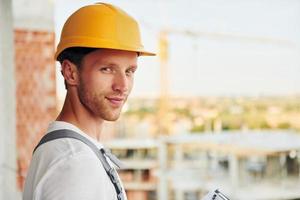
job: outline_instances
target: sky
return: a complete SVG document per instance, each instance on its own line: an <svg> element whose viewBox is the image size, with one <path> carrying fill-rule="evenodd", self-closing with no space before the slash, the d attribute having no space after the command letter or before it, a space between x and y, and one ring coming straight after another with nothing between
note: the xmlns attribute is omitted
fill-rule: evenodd
<svg viewBox="0 0 300 200"><path fill-rule="evenodd" d="M122 8L139 22L144 45L146 49L158 52L158 38L160 31L168 29L169 54L167 66L168 72L168 93L173 96L229 96L292 95L300 94L300 0L167 0L154 0L150 1L132 0L112 0L107 2L114 4ZM139 68L135 77L135 85L131 96L158 96L160 92L160 66L159 57L140 57L139 62ZM64 22L71 13L80 7L98 1L70 0L56 0L55 5L55 29L57 40ZM64 88L59 85L58 92L63 95ZM194 37L183 33L188 31L194 33ZM63 85L60 77L58 84Z"/></svg>

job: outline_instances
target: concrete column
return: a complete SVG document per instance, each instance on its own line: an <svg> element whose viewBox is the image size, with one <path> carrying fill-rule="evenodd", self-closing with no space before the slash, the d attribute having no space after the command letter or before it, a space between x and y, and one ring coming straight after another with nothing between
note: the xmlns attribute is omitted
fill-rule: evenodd
<svg viewBox="0 0 300 200"><path fill-rule="evenodd" d="M183 163L183 148L182 144L177 144L175 148L175 163L179 165L180 166L179 169L180 170L183 168L181 164ZM180 189L176 189L175 192L175 200L184 200L184 190ZM177 167L175 166L174 166L175 168Z"/></svg>
<svg viewBox="0 0 300 200"><path fill-rule="evenodd" d="M162 139L160 140L159 149L159 153L158 151L160 169L159 172L159 181L157 190L158 192L158 200L168 200L168 190L167 167L167 161L168 157L167 148L167 142Z"/></svg>
<svg viewBox="0 0 300 200"><path fill-rule="evenodd" d="M184 190L181 189L177 189L175 192L175 200L184 200Z"/></svg>
<svg viewBox="0 0 300 200"><path fill-rule="evenodd" d="M234 198L235 196L236 189L238 188L239 182L239 157L237 155L233 154L232 154L230 155L229 156L229 172L231 187L231 197Z"/></svg>
<svg viewBox="0 0 300 200"><path fill-rule="evenodd" d="M0 70L0 200L19 199L17 192L16 177L16 146L15 142L16 140L15 135L16 125L15 112L16 114L15 97L15 82L14 51L13 28L12 5L12 0L0 0Z"/></svg>

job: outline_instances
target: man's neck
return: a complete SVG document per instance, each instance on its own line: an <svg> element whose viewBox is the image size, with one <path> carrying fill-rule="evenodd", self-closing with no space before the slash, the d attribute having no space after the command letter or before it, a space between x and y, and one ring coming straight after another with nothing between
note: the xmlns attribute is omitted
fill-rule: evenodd
<svg viewBox="0 0 300 200"><path fill-rule="evenodd" d="M83 131L84 133L97 140L99 140L100 134L103 127L104 120L93 117L88 111L82 108L76 100L71 101L70 94L67 93L67 95L62 109L59 115L56 120L59 121L64 121L70 123L74 125Z"/></svg>

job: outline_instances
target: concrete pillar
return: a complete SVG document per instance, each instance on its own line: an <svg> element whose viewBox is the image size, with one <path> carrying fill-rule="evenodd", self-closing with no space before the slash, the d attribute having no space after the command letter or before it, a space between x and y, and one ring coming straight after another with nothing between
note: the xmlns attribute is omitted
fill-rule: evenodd
<svg viewBox="0 0 300 200"><path fill-rule="evenodd" d="M175 158L175 163L176 163L180 166L179 168L179 170L182 169L182 165L181 167L180 165L183 163L183 145L181 144L177 144L175 148L175 153L174 151L175 155L174 154ZM175 200L184 200L184 190L180 189L176 189L175 192ZM176 167L175 165L174 167Z"/></svg>
<svg viewBox="0 0 300 200"><path fill-rule="evenodd" d="M177 189L175 192L175 200L184 200L184 190L181 189Z"/></svg>
<svg viewBox="0 0 300 200"><path fill-rule="evenodd" d="M235 193L238 187L239 183L239 157L237 155L233 154L232 154L230 155L229 156L229 172L231 187L231 197L233 198L235 197Z"/></svg>
<svg viewBox="0 0 300 200"><path fill-rule="evenodd" d="M168 157L167 146L167 142L162 139L160 140L159 149L159 163L160 167L159 174L159 181L157 190L158 192L158 200L168 200L168 183L167 172L168 174L167 167L167 161Z"/></svg>
<svg viewBox="0 0 300 200"><path fill-rule="evenodd" d="M16 125L15 113L16 108L15 103L15 82L14 51L13 28L12 5L12 0L0 0L0 31L0 54L0 200L19 199L17 194L16 175L16 146L15 142L16 140L15 135Z"/></svg>

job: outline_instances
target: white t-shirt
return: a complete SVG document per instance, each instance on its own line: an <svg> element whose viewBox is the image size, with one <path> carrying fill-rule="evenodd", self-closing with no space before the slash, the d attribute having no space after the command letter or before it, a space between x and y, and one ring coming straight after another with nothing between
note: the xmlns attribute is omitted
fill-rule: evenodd
<svg viewBox="0 0 300 200"><path fill-rule="evenodd" d="M94 152L90 148L89 146L78 140L70 138L63 138L61 139L53 140L45 143L38 148L37 149L34 154L27 175L23 195L23 200L117 200L116 191L102 164ZM99 149L103 147L99 142L85 134L78 128L70 123L59 121L55 121L49 125L47 133L57 130L64 129L70 129L82 135L94 143Z"/></svg>

